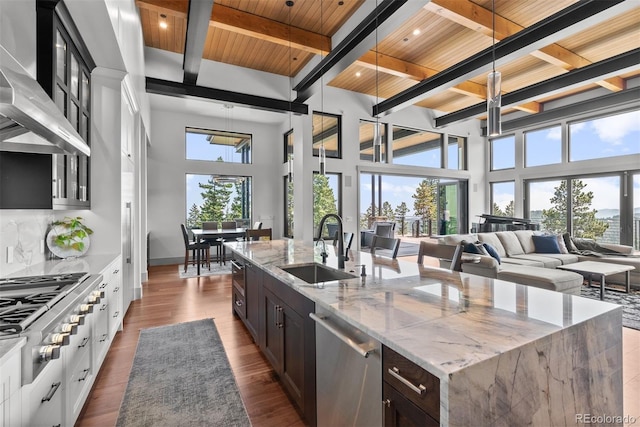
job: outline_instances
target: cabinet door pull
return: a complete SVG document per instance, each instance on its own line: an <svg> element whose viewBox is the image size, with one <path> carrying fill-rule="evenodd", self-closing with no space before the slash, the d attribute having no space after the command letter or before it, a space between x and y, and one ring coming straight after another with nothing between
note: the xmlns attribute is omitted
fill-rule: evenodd
<svg viewBox="0 0 640 427"><path fill-rule="evenodd" d="M392 367L394 368L388 369L388 373L408 387L422 397L426 392L426 387L420 383L417 387L404 377L400 375L400 370L396 367Z"/></svg>
<svg viewBox="0 0 640 427"><path fill-rule="evenodd" d="M103 342L107 340L108 336L108 334L103 334L100 339L99 342Z"/></svg>
<svg viewBox="0 0 640 427"><path fill-rule="evenodd" d="M78 345L78 348L82 348L86 346L90 339L89 337L84 337L81 343L81 344Z"/></svg>
<svg viewBox="0 0 640 427"><path fill-rule="evenodd" d="M90 369L84 369L83 372L84 373L83 377L79 378L78 381L81 382L79 381L84 381L87 377L90 371Z"/></svg>
<svg viewBox="0 0 640 427"><path fill-rule="evenodd" d="M240 300L236 300L235 302L236 306L241 307L242 305L242 301Z"/></svg>
<svg viewBox="0 0 640 427"><path fill-rule="evenodd" d="M55 382L57 383L53 383L50 390L49 391L46 396L41 399L41 402L46 402L51 400L60 386L61 384L61 382Z"/></svg>
<svg viewBox="0 0 640 427"><path fill-rule="evenodd" d="M113 316L113 318L118 318L119 316L119 311L116 311Z"/></svg>
<svg viewBox="0 0 640 427"><path fill-rule="evenodd" d="M274 310L275 326L278 327L279 327L279 314L278 312L279 306L277 305L274 306Z"/></svg>
<svg viewBox="0 0 640 427"><path fill-rule="evenodd" d="M280 307L278 308L279 316L279 322L278 326L279 328L283 328L284 326L283 307Z"/></svg>

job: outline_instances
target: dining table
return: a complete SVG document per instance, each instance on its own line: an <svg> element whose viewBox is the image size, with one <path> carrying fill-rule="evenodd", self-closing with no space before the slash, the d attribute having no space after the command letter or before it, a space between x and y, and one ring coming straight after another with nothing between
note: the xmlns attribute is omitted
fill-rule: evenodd
<svg viewBox="0 0 640 427"><path fill-rule="evenodd" d="M191 229L197 244L207 240L212 240L222 238L225 240L231 239L244 238L246 234L246 228L234 228L230 229ZM200 251L196 251L197 269L197 275L200 275L200 265L201 267ZM224 245L223 247L221 256L224 262Z"/></svg>

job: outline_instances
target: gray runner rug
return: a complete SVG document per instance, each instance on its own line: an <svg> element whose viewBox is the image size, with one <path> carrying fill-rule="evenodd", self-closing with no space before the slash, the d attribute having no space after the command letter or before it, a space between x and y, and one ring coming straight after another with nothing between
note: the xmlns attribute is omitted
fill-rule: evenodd
<svg viewBox="0 0 640 427"><path fill-rule="evenodd" d="M117 421L117 426L243 426L251 426L225 352L213 319L205 319L186 323L141 330L133 365Z"/></svg>

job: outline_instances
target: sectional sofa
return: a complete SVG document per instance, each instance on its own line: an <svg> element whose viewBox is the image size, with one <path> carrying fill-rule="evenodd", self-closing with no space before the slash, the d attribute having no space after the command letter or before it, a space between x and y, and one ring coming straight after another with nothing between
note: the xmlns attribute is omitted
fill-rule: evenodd
<svg viewBox="0 0 640 427"><path fill-rule="evenodd" d="M636 268L630 272L630 280L632 288L640 288L640 257L608 256L596 257L569 253L562 241L562 235L558 240L559 253L549 253L549 247L543 247L542 242L546 243L550 239L537 237L543 233L529 230L518 230L472 234L443 236L439 240L442 244L455 245L463 241L470 242L478 242L489 245L495 250L494 257L487 255L480 255L480 263L462 263L463 272L540 287L573 294L579 294L582 283L582 278L579 274L561 270L555 268L560 265L573 263L581 261L595 261L631 265ZM633 247L622 245L600 244L609 249L622 253L633 254ZM625 284L625 272L607 277L607 283ZM535 248L538 241L538 250Z"/></svg>

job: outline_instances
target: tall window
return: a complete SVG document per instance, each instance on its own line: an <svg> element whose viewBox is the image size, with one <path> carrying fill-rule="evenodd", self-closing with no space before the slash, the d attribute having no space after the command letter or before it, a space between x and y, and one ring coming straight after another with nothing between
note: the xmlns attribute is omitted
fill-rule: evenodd
<svg viewBox="0 0 640 427"><path fill-rule="evenodd" d="M341 198L340 189L340 174L328 173L324 175L314 172L313 181L313 216L314 236L316 236L320 221L324 215L331 213L341 215L341 209L340 202ZM336 231L329 226L324 228L323 233L323 237L328 238L333 238L332 232ZM326 223L337 223L334 221L329 221Z"/></svg>
<svg viewBox="0 0 640 427"><path fill-rule="evenodd" d="M567 224L568 220L567 189L567 180L549 180L547 181L537 181L528 183L528 197L529 217L532 221L540 224L541 229L553 233L565 233L568 229Z"/></svg>
<svg viewBox="0 0 640 427"><path fill-rule="evenodd" d="M640 110L636 110L619 114L569 124L569 156L571 162L576 161L634 154L640 154Z"/></svg>
<svg viewBox="0 0 640 427"><path fill-rule="evenodd" d="M392 156L394 165L395 164L438 168L442 168L442 135L437 133L393 126Z"/></svg>
<svg viewBox="0 0 640 427"><path fill-rule="evenodd" d="M374 161L374 141L376 122L361 120L359 127L360 155L360 160L372 162ZM378 123L380 143L380 162L383 163L387 162L386 155L387 148L386 127L386 123Z"/></svg>
<svg viewBox="0 0 640 427"><path fill-rule="evenodd" d="M506 182L501 182L491 183L491 201L492 203L491 214L501 216L514 217L515 183L514 181L510 181Z"/></svg>
<svg viewBox="0 0 640 427"><path fill-rule="evenodd" d="M561 126L554 126L554 127L526 132L524 133L525 149L525 166L530 167L535 166L561 163L562 159L562 135Z"/></svg>
<svg viewBox="0 0 640 427"><path fill-rule="evenodd" d="M237 163L243 163L247 164L251 163L251 146L252 136L249 134L234 132L210 130L191 128L186 128L186 159L191 160L201 160Z"/></svg>
<svg viewBox="0 0 640 427"><path fill-rule="evenodd" d="M293 159L294 149L293 142L294 144L294 138L293 129L290 130L284 134L284 156L283 161L286 162L290 159Z"/></svg>
<svg viewBox="0 0 640 427"><path fill-rule="evenodd" d="M452 135L448 137L447 152L448 156L447 165L447 169L458 170L467 170L466 159L466 138Z"/></svg>
<svg viewBox="0 0 640 427"><path fill-rule="evenodd" d="M326 158L341 158L341 116L319 112L314 112L312 120L313 144L313 155L317 157L321 146L324 145L325 151Z"/></svg>
<svg viewBox="0 0 640 427"><path fill-rule="evenodd" d="M284 234L285 237L292 238L294 237L294 181L287 178L289 177L284 177L284 186L283 184L284 191L285 211Z"/></svg>
<svg viewBox="0 0 640 427"><path fill-rule="evenodd" d="M240 221L251 224L251 177L245 176L212 175L186 174L186 223L189 228L200 228L203 221Z"/></svg>
<svg viewBox="0 0 640 427"><path fill-rule="evenodd" d="M513 168L515 167L515 136L511 135L506 137L494 139L490 140L491 148L491 170L497 170Z"/></svg>

